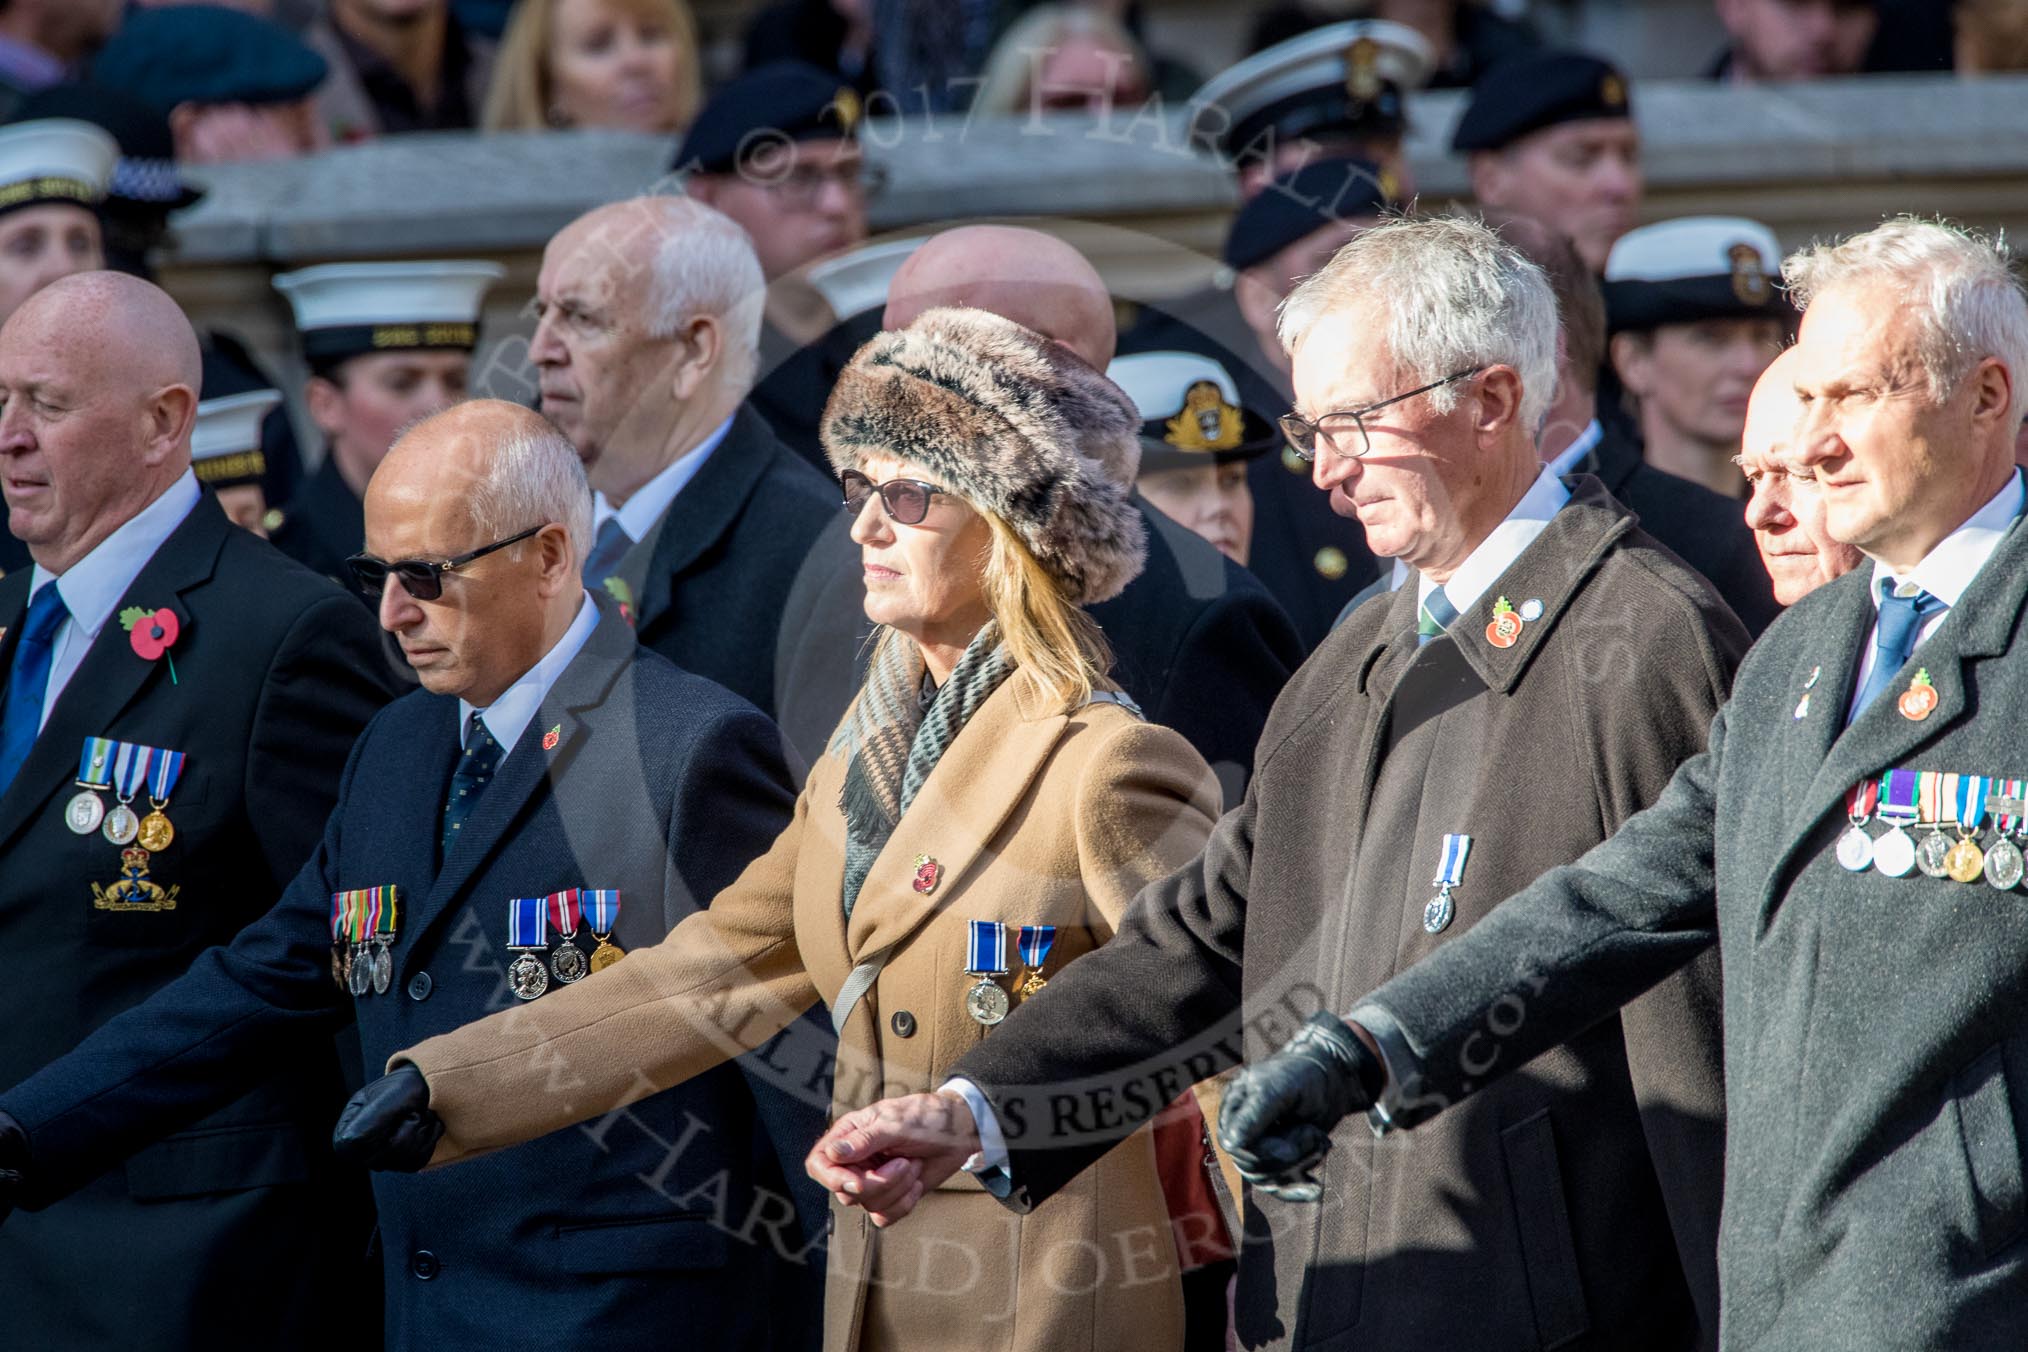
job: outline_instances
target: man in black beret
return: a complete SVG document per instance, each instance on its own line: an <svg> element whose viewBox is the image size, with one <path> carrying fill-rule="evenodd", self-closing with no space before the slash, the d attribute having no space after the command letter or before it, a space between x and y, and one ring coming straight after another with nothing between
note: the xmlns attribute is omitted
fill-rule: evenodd
<svg viewBox="0 0 2028 1352"><path fill-rule="evenodd" d="M91 63L91 81L122 89L168 117L179 163L235 162L292 156L320 149L325 140L310 97L328 75L327 63L281 25L218 4L177 5L136 10Z"/></svg>
<svg viewBox="0 0 2028 1352"><path fill-rule="evenodd" d="M867 161L857 138L863 111L858 93L831 75L801 62L777 62L751 70L727 84L705 105L677 153L672 169L683 176L687 194L732 218L749 235L769 286L760 349L761 378L750 399L782 438L829 473L817 444L816 425L836 374L856 346L839 336L826 341L838 320L820 294L794 274L813 262L858 247L867 237L867 201L885 181L879 169Z"/></svg>
<svg viewBox="0 0 2028 1352"><path fill-rule="evenodd" d="M1536 218L1570 238L1593 271L1602 271L1613 243L1635 225L1643 188L1639 136L1633 120L1627 78L1609 62L1583 52L1553 49L1498 65L1478 82L1452 136L1452 149L1468 156L1474 197L1484 207Z"/></svg>

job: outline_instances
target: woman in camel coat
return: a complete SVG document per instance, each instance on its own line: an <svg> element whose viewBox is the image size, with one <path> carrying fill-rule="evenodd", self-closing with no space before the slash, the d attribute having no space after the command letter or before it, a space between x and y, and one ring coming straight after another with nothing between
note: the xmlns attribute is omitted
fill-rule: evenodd
<svg viewBox="0 0 2028 1352"><path fill-rule="evenodd" d="M932 1090L1010 1003L1110 936L1131 897L1197 855L1219 808L1215 778L1180 735L1148 724L1105 680L1104 640L1078 606L1116 594L1141 567L1145 541L1129 496L1138 457L1138 414L1103 376L1038 335L983 311L940 310L868 343L841 377L825 414L825 445L843 480L867 577L867 614L881 627L866 684L811 775L786 832L729 888L655 947L527 1005L420 1044L389 1063L419 1069L443 1134L429 1163L438 1166L599 1116L763 1044L821 999L839 1030L833 1114L896 1094ZM1123 1142L1044 1211L1014 1217L962 1172L923 1200L910 1227L876 1231L860 1210L834 1207L825 1316L827 1349L1108 1349L1179 1347L1184 1331L1176 1248L1149 1130ZM974 921L1004 945L1004 961L973 956ZM1048 954L1020 953L1022 932L1054 926Z"/></svg>

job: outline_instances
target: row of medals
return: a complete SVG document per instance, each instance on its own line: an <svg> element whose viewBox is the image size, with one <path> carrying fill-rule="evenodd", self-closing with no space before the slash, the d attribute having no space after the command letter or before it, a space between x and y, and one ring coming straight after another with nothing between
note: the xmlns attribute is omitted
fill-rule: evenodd
<svg viewBox="0 0 2028 1352"><path fill-rule="evenodd" d="M971 972L980 979L965 994L966 1013L982 1026L991 1027L1004 1020L1011 1009L1011 999L1007 990L996 979L998 974ZM1030 970L1018 987L1024 1000L1042 989L1046 982L1039 968Z"/></svg>
<svg viewBox="0 0 2028 1352"><path fill-rule="evenodd" d="M363 943L349 943L334 947L332 962L333 977L339 986L356 997L362 997L370 991L378 995L387 993L392 979L391 936L377 936Z"/></svg>
<svg viewBox="0 0 2028 1352"><path fill-rule="evenodd" d="M594 972L604 970L620 960L625 952L606 935L593 934L598 946L588 957L576 943L574 932L559 939L546 964L531 951L524 951L509 964L508 973L510 988L515 996L523 1000L533 1000L547 991L552 973L559 984L571 984Z"/></svg>
<svg viewBox="0 0 2028 1352"><path fill-rule="evenodd" d="M1923 823L1928 832L1918 843L1898 823L1876 840L1864 831L1864 818L1852 818L1848 831L1838 840L1837 857L1840 864L1854 873L1873 869L1888 876L1903 877L1916 867L1931 878L1948 877L1962 884L1976 883L1982 879L1996 890L2009 891L2021 882L2028 865L2021 848L2006 832L1997 832L1992 845L1980 846L1980 828L1967 829L1952 824L1960 833L1955 841L1945 835L1940 823Z"/></svg>
<svg viewBox="0 0 2028 1352"><path fill-rule="evenodd" d="M116 846L124 847L137 842L152 854L168 849L174 838L174 828L165 813L166 801L151 800L151 811L144 817L134 812L128 801L117 801L109 811L95 789L87 787L75 795L66 806L65 819L67 827L77 835L89 835L96 830Z"/></svg>

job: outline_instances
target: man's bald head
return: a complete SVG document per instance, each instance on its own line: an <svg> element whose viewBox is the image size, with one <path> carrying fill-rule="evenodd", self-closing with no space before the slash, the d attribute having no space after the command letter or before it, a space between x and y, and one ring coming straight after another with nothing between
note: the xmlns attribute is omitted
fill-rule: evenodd
<svg viewBox="0 0 2028 1352"><path fill-rule="evenodd" d="M1765 462L1779 461L1787 455L1802 414L1802 406L1794 387L1795 348L1791 347L1782 351L1760 376L1749 397L1742 439L1742 457Z"/></svg>
<svg viewBox="0 0 2028 1352"><path fill-rule="evenodd" d="M129 275L100 271L63 277L31 297L0 326L0 480L9 509L9 528L47 569L62 573L171 487L187 470L202 372L196 335L177 305L158 287Z"/></svg>
<svg viewBox="0 0 2028 1352"><path fill-rule="evenodd" d="M1828 532L1822 495L1813 473L1795 462L1790 451L1804 411L1794 388L1794 348L1779 355L1761 376L1749 399L1739 463L1751 488L1745 516L1779 602L1790 606L1813 590L1863 562L1859 550L1833 540Z"/></svg>
<svg viewBox="0 0 2028 1352"><path fill-rule="evenodd" d="M366 553L384 563L455 558L522 535L526 538L437 576L442 594L432 597L412 593L396 576L386 583L378 602L382 627L395 635L426 688L486 707L559 641L583 602L580 575L590 535L591 497L583 469L570 442L543 416L506 401L476 399L417 422L397 440L370 480L365 501Z"/></svg>
<svg viewBox="0 0 2028 1352"><path fill-rule="evenodd" d="M904 328L926 309L948 306L968 306L1000 315L1057 341L1102 372L1110 364L1118 339L1110 292L1094 266L1072 246L1053 236L1036 230L1003 226L967 226L941 232L923 244L901 265L890 286L882 327L891 330Z"/></svg>

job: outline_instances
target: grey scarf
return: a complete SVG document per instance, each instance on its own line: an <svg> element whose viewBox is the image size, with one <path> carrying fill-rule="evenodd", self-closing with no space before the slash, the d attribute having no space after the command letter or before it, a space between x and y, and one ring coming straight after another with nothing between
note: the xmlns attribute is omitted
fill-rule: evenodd
<svg viewBox="0 0 2028 1352"><path fill-rule="evenodd" d="M925 667L917 646L892 635L878 646L859 701L832 741L830 751L850 757L840 799L846 825L846 852L842 899L844 914L849 918L869 870L935 765L969 720L1014 669L995 624L989 623L973 640L948 678L929 701L924 699Z"/></svg>

